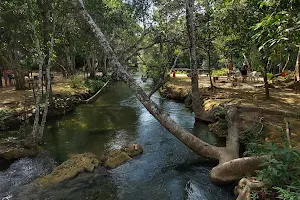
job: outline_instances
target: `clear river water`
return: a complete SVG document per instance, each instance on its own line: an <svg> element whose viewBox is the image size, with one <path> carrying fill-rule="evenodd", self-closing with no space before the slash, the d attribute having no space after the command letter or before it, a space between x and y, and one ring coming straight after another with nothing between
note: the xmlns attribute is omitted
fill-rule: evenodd
<svg viewBox="0 0 300 200"><path fill-rule="evenodd" d="M209 181L209 171L216 163L198 156L181 143L156 121L123 83L111 83L109 90L105 91L99 99L93 104L79 105L74 112L55 120L48 122L44 137L46 151L35 158L26 158L15 161L9 168L0 172L0 199L5 200L9 199L32 200L39 199L58 200L108 200L112 199L129 200L230 200L234 199L232 187L223 187L215 185ZM35 188L30 182L39 176L49 173L54 166L66 160L69 154L75 153L92 152L100 158L105 151L123 146L130 143L140 143L144 148L144 153L123 165L113 170L107 170L101 167L97 168L94 173L84 173L73 179L60 184L50 189ZM208 130L206 125L194 122L194 116L184 105L173 101L161 98L158 94L154 94L152 98L172 118L186 129L209 143L218 144L219 142ZM139 82L145 89L149 87L148 83Z"/></svg>

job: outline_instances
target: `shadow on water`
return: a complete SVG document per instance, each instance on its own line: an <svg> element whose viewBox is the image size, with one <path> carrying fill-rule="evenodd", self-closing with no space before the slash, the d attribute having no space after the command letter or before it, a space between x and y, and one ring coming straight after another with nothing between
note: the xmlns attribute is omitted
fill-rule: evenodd
<svg viewBox="0 0 300 200"><path fill-rule="evenodd" d="M98 101L90 105L80 105L75 112L56 121L48 122L44 139L46 143L45 147L50 153L49 157L60 163L67 159L69 154L74 153L92 152L100 158L104 152L133 142L140 143L144 148L144 154L117 168L108 171L100 167L93 173L83 174L74 179L61 184L51 189L32 188L31 185L6 188L5 195L13 195L12 199L104 199L120 199L124 200L141 199L165 199L180 200L187 199L192 200L196 199L211 200L233 200L232 189L219 187L211 183L208 175L210 170L215 163L208 162L194 153L174 137L154 119L123 83L113 83ZM177 122L186 129L209 143L218 144L218 139L209 133L206 125L199 123L194 124L194 118L191 112L181 104L161 98L155 94L152 99ZM43 163L45 168L52 169L52 165ZM14 171L22 170L23 163L18 163L19 168ZM140 83L144 88L148 87L147 83ZM21 182L24 184L30 182L29 180ZM39 168L34 164L32 167Z"/></svg>

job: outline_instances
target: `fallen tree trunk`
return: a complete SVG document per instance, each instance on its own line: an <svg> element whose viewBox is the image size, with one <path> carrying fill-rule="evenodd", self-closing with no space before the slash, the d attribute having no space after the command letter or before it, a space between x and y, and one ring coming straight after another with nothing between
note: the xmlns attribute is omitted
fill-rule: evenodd
<svg viewBox="0 0 300 200"><path fill-rule="evenodd" d="M250 171L256 170L261 160L256 158L238 158L238 152L236 152L239 146L238 138L238 124L239 116L236 107L232 106L228 108L228 121L233 121L233 123L229 123L229 135L227 139L226 147L217 147L203 141L186 130L169 117L169 115L160 110L157 105L153 102L140 86L138 86L130 74L126 71L117 58L106 38L102 32L85 9L84 5L82 0L72 0L73 4L77 10L79 15L85 20L94 34L105 53L110 59L111 65L115 70L119 78L130 88L131 88L135 95L145 107L169 132L197 154L203 156L219 160L219 165L212 170L211 175L213 181L220 182L227 182L235 180L238 178L236 174L248 173Z"/></svg>
<svg viewBox="0 0 300 200"><path fill-rule="evenodd" d="M111 77L102 87L99 91L98 89L98 92L94 95L88 99L86 100L82 100L79 102L84 103L91 103L95 102L98 98L100 98L101 91L107 86L111 79Z"/></svg>

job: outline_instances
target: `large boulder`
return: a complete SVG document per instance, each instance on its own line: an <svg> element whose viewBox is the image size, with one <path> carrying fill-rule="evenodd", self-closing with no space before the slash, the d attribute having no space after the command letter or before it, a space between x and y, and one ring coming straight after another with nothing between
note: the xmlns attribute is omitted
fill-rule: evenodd
<svg viewBox="0 0 300 200"><path fill-rule="evenodd" d="M50 187L62 182L66 180L72 179L80 173L85 172L93 172L93 171L100 163L96 156L97 155L95 155L91 153L84 153L82 154L75 154L71 155L69 159L58 166L54 168L54 169L50 174L45 176L41 178L36 179L34 182L36 185L44 187Z"/></svg>

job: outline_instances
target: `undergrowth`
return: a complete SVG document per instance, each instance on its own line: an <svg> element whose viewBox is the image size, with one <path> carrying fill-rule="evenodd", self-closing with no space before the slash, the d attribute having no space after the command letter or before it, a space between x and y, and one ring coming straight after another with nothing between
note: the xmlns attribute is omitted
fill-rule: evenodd
<svg viewBox="0 0 300 200"><path fill-rule="evenodd" d="M262 129L263 125L260 119L260 122L257 122L251 129L244 131L243 135L242 140L246 147L246 151L244 153L245 156L269 155L270 157L264 161L261 165L261 169L257 170L256 173L257 178L265 184L265 187L271 196L275 193L278 199L289 200L300 200L300 153L289 147L284 140L282 144L267 143L262 139L263 133ZM257 199L256 197L251 199Z"/></svg>

